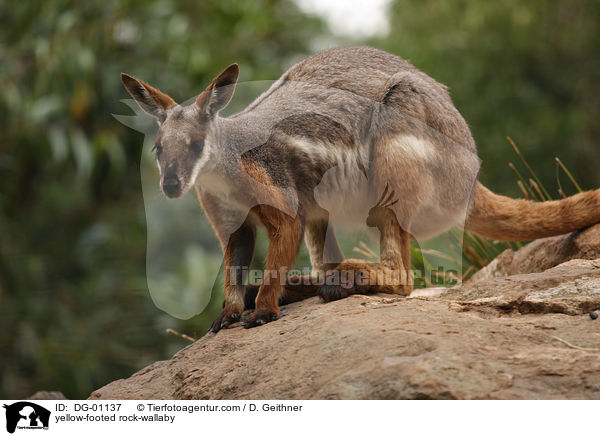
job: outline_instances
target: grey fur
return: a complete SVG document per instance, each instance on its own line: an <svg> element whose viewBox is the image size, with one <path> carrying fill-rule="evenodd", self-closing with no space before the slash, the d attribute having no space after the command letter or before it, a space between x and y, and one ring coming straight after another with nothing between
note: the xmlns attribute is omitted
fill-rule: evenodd
<svg viewBox="0 0 600 436"><path fill-rule="evenodd" d="M241 203L232 195L245 180L242 158L250 159L266 170L278 188L289 199L285 212L293 215L299 213L317 228L327 228L327 220L364 224L369 208L375 204L385 186L391 185L400 201L394 206L400 224L416 237L431 237L464 222L476 181L479 165L475 144L467 124L452 103L447 88L397 56L373 48L358 47L332 49L314 55L293 66L267 91L241 112L228 118L204 112L195 105L169 108L159 130L163 152L158 163L162 174L175 171L184 184L180 196L194 185L220 205L220 215L211 219L218 232L231 235L246 219L248 212L257 202ZM201 135L206 145L200 157L189 152L190 140ZM381 168L391 168L393 172L383 178L377 172ZM331 244L335 256L338 244ZM316 258L313 267L323 260ZM269 197L258 201L269 203Z"/></svg>

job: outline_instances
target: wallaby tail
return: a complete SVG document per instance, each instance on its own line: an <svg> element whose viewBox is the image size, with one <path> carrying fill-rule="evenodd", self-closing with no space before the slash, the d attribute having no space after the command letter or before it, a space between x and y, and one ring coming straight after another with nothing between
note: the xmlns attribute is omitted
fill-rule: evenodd
<svg viewBox="0 0 600 436"><path fill-rule="evenodd" d="M495 240L516 241L525 241L568 233L600 222L600 189L583 192L561 200L538 202L520 199L513 199L495 194L477 182L474 198L466 223L466 229L475 233Z"/></svg>

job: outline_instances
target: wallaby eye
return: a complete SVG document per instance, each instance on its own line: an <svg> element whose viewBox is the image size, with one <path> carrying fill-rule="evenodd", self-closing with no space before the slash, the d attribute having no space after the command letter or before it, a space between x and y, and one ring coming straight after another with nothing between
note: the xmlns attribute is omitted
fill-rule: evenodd
<svg viewBox="0 0 600 436"><path fill-rule="evenodd" d="M194 153L199 154L201 153L204 147L204 140L200 139L195 139L197 140L192 141L190 145L190 148Z"/></svg>
<svg viewBox="0 0 600 436"><path fill-rule="evenodd" d="M152 149L156 156L157 158L162 152L162 148L161 144L157 142L158 143L155 143Z"/></svg>

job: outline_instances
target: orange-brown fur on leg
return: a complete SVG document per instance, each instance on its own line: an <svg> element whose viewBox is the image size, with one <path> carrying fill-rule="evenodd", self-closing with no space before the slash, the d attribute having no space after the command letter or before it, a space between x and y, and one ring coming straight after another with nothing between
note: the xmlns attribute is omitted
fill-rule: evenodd
<svg viewBox="0 0 600 436"><path fill-rule="evenodd" d="M291 214L295 209L284 192L276 187L265 168L253 160L243 158L245 172L241 190L237 193L239 203L254 202L255 206L251 207L247 217L241 227L231 234L231 229L235 227L228 218L218 199L197 189L199 198L215 230L223 248L226 274L225 279L225 302L223 311L215 321L210 331L216 332L241 318L242 325L247 328L275 320L279 315L278 301L282 295L281 282L286 280L281 277L294 263L302 236L303 222L300 213ZM258 288L242 283L241 268L250 266L255 240L254 228L258 221L265 226L270 243L266 261L266 271L265 278ZM300 285L282 294L289 299L299 300L316 294L315 286L306 288ZM248 303L250 299L254 300L253 304ZM242 312L244 308L253 309ZM234 212L229 212L239 219Z"/></svg>
<svg viewBox="0 0 600 436"><path fill-rule="evenodd" d="M252 261L255 245L256 229L249 215L243 223L239 225L240 216L227 211L222 208L217 198L212 195L204 193L196 189L200 201L213 227L222 247L224 255L224 283L225 303L222 311L212 324L209 331L214 333L238 321L244 309L245 284L243 280L243 269L249 267Z"/></svg>
<svg viewBox="0 0 600 436"><path fill-rule="evenodd" d="M252 261L254 250L256 234L254 226L248 223L244 223L240 228L230 236L224 255L224 262L225 270L224 281L225 303L224 309L211 326L210 331L215 332L230 325L240 320L246 289L245 278L243 273L245 269L249 267Z"/></svg>
<svg viewBox="0 0 600 436"><path fill-rule="evenodd" d="M331 301L340 299L355 294L381 293L396 294L403 294L402 271L392 269L380 264L360 259L346 259L331 273L326 278L325 282L319 289L319 296L325 301Z"/></svg>
<svg viewBox="0 0 600 436"><path fill-rule="evenodd" d="M307 275L303 276L290 276L281 290L279 300L279 306L285 305L304 300L318 295L320 284L313 275ZM261 283L256 283L254 284L249 284L246 289L245 300L245 304L244 306L246 310L251 310L255 308L255 301Z"/></svg>
<svg viewBox="0 0 600 436"><path fill-rule="evenodd" d="M343 254L335 236L335 232L334 228L328 228L328 220L324 219L307 221L305 228L305 240L309 252L312 270L312 274L317 276L325 271L336 267L339 262L344 258ZM324 258L328 258L328 263L324 263Z"/></svg>
<svg viewBox="0 0 600 436"><path fill-rule="evenodd" d="M414 281L412 271L412 262L411 258L410 245L411 237L409 233L401 229L401 238L400 243L401 255L405 273L405 280L402 285L403 287L403 295L409 295L412 293L414 286Z"/></svg>
<svg viewBox="0 0 600 436"><path fill-rule="evenodd" d="M266 261L265 277L259 288L255 301L255 310L243 312L242 325L246 328L264 324L278 318L280 314L278 303L281 291L281 282L285 280L285 276L295 260L302 236L302 222L299 216L291 217L275 207L264 205L259 205L256 212L260 220L265 226L270 243Z"/></svg>
<svg viewBox="0 0 600 436"><path fill-rule="evenodd" d="M405 295L409 295L412 291L413 286L412 281L410 247L410 234L400 226L397 216L402 211L397 207L398 199L395 199L394 191L389 190L387 185L379 201L370 211L367 221L367 225L371 227L377 227L380 233L380 242L381 262L382 266L396 272L399 276L399 283L396 283L395 293Z"/></svg>
<svg viewBox="0 0 600 436"><path fill-rule="evenodd" d="M328 278L325 284L320 288L319 294L326 302L346 297L351 294L377 292L409 295L412 291L412 280L410 268L410 252L409 248L410 240L409 234L400 227L394 207L399 201L394 199L394 193L386 186L380 200L370 211L367 221L367 226L379 228L380 236L381 264L353 259L343 261Z"/></svg>

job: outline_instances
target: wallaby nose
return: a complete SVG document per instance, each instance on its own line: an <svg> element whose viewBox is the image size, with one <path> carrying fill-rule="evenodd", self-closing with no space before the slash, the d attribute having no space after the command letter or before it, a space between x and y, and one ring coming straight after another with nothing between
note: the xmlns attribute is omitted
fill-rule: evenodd
<svg viewBox="0 0 600 436"><path fill-rule="evenodd" d="M177 197L180 193L180 189L181 185L179 179L176 177L171 176L164 179L162 185L164 193L169 197Z"/></svg>

